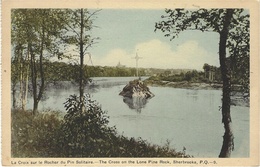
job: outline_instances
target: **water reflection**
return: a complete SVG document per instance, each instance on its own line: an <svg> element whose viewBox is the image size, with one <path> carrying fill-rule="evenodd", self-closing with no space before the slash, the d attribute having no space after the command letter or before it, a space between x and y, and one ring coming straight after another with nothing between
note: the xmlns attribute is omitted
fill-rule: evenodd
<svg viewBox="0 0 260 167"><path fill-rule="evenodd" d="M198 99L198 91L196 90L192 90L186 93L186 94L188 98L192 98L194 100L192 101L197 101Z"/></svg>
<svg viewBox="0 0 260 167"><path fill-rule="evenodd" d="M147 105L148 100L146 98L138 97L128 98L130 97L124 97L123 100L123 102L127 104L129 107L131 109L136 110L139 114L143 108L145 108L146 103Z"/></svg>
<svg viewBox="0 0 260 167"><path fill-rule="evenodd" d="M93 94L91 93L96 93L102 88L98 85L91 84L93 85L87 85L86 88L88 91L88 93Z"/></svg>

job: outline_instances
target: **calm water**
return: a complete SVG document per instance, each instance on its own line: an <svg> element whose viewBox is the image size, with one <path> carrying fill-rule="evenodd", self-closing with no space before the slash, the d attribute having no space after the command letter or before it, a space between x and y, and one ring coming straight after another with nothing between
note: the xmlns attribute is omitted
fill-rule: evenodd
<svg viewBox="0 0 260 167"><path fill-rule="evenodd" d="M162 145L166 144L166 141L170 141L170 146L181 152L185 146L187 153L196 157L218 157L221 148L224 131L223 125L221 122L221 112L219 108L221 105L221 90L195 90L181 89L162 87L150 87L151 92L155 93L155 97L147 101L139 101L138 99L127 104L127 100L118 95L128 81L134 78L97 78L93 80L96 86L91 89L91 95L102 107L102 109L107 111L110 118L110 125L117 127L119 133L129 137L140 137L152 143ZM235 149L232 153L232 157L249 157L249 107L233 106L231 108L234 134L235 138ZM49 90L47 99L39 104L39 109L46 109L50 108L64 111L63 104L69 95L77 93L79 89L73 88L64 88ZM28 107L32 107L32 102L30 99Z"/></svg>

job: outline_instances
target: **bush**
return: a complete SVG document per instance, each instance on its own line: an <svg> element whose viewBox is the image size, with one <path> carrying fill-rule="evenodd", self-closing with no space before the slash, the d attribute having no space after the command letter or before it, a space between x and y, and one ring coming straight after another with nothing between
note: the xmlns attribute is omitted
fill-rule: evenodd
<svg viewBox="0 0 260 167"><path fill-rule="evenodd" d="M64 133L63 149L66 154L64 156L71 157L88 157L105 155L104 150L109 150L110 144L108 141L111 139L111 135L115 134L115 128L113 127L111 128L107 126L109 117L107 116L105 111L102 111L100 106L94 101L90 99L89 95L85 95L82 102L78 99L80 98L75 95L71 95L65 103L65 106L67 113L64 118L64 123L62 129Z"/></svg>
<svg viewBox="0 0 260 167"><path fill-rule="evenodd" d="M36 115L32 115L32 112L19 110L14 110L10 113L12 114L12 120L11 125L12 123L11 134L12 135L11 142L11 148L12 157L37 157L56 156L59 149L59 145L61 133L60 129L62 124L61 116L59 112L54 112L48 111L39 113Z"/></svg>

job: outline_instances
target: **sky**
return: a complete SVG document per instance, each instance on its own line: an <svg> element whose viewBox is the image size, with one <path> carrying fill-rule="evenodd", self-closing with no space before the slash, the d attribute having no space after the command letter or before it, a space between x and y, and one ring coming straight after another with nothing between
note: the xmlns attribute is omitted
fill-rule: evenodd
<svg viewBox="0 0 260 167"><path fill-rule="evenodd" d="M155 22L161 21L161 15L165 14L164 9L159 10L147 9L103 9L95 16L94 25L98 27L92 30L91 35L94 37L100 37L100 40L90 49L92 64L88 57L85 58L85 64L92 65L111 66L116 66L119 62L128 67L136 67L136 62L134 58L137 53L140 58L138 62L138 67L149 68L176 69L190 69L203 70L202 68L205 63L216 66L219 66L218 52L218 43L219 37L217 33L210 32L190 31L184 31L180 33L179 37L171 41L169 37L164 37L164 34L159 30L154 33Z"/></svg>

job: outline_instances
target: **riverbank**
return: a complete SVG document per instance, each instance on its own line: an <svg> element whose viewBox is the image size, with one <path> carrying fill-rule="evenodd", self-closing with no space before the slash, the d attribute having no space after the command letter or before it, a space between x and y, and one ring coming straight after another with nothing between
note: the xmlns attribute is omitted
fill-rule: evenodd
<svg viewBox="0 0 260 167"><path fill-rule="evenodd" d="M154 80L147 80L143 81L149 86L153 86L155 87L159 86L168 87L179 88L188 89L201 90L199 89L212 90L218 90L222 89L222 84L216 83L197 83L185 81L177 82L166 81L160 80L162 81Z"/></svg>
<svg viewBox="0 0 260 167"><path fill-rule="evenodd" d="M143 82L149 86L158 87L167 87L183 89L202 90L222 90L222 84L218 83L214 83L196 82L190 82L186 81L174 82L170 81L158 80L147 79ZM231 105L238 106L250 107L250 98L248 94L247 93L243 93L239 91L240 87L240 85L233 85L233 91L231 94Z"/></svg>
<svg viewBox="0 0 260 167"><path fill-rule="evenodd" d="M88 133L87 146L82 143L76 143L68 137L64 131L64 118L62 117L63 113L54 111L50 111L40 112L34 115L29 111L13 110L11 116L12 124L11 139L12 143L11 148L12 157L20 158L31 157L37 158L42 157L176 157L180 158L185 157L191 157L183 151L177 151L169 147L169 143L166 143L165 146L160 146L152 144L140 138L137 139L133 138L128 138L122 135L120 135L114 130L110 128L106 131L103 126L98 137L94 132ZM96 127L95 131L99 131L98 127ZM104 139L99 137L105 135ZM76 148L86 148L84 150Z"/></svg>

